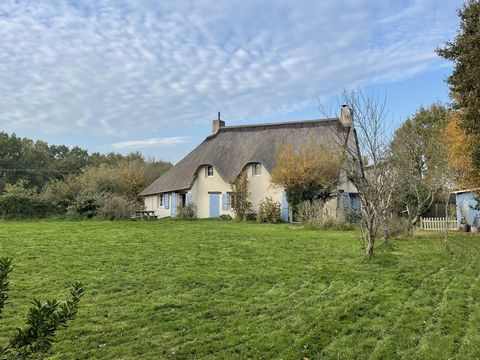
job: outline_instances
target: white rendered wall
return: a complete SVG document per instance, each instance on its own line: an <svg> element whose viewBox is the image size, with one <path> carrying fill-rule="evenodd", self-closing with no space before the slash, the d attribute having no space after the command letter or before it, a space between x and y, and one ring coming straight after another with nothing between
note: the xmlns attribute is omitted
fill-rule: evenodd
<svg viewBox="0 0 480 360"><path fill-rule="evenodd" d="M157 199L158 195L148 195L150 196L145 196L144 201L145 209L150 211L154 211L156 216L159 218L171 216L171 210L170 205L168 209L164 206L160 207L157 207L158 203ZM171 200L171 194L169 194L169 204Z"/></svg>
<svg viewBox="0 0 480 360"><path fill-rule="evenodd" d="M282 195L283 188L278 186L273 185L271 182L271 176L263 165L261 165L261 170L259 176L253 176L253 164L248 164L245 168L246 173L247 171L248 179L250 196L250 200L252 204L253 211L257 212L259 207L260 202L268 196L272 198L272 200L281 203Z"/></svg>
<svg viewBox="0 0 480 360"><path fill-rule="evenodd" d="M225 182L215 167L213 177L206 176L206 166L202 166L198 170L196 179L190 191L192 201L197 205L197 218L210 218L210 201L209 192L216 192L220 193L219 202L220 215L227 214L233 217L234 213L231 209L227 210L223 210L222 201L222 195L232 191L231 184ZM252 203L252 208L254 212L258 211L260 202L268 196L274 201L281 203L283 188L272 184L270 174L262 164L261 169L261 173L257 176L253 176L253 164L247 164L244 169L247 173L250 195L249 199ZM171 199L174 194L169 192L169 208L161 207L157 207L157 195L152 195L146 196L144 200L146 210L153 210L159 218L171 216ZM346 180L345 174L341 174L343 178L338 188L347 192L357 192L355 188L351 182ZM337 199L333 198L326 202L326 207L332 216L336 216L337 210Z"/></svg>
<svg viewBox="0 0 480 360"><path fill-rule="evenodd" d="M206 166L201 166L198 170L196 179L191 189L192 201L197 205L197 218L210 218L210 203L209 192L218 192L222 194L226 193L231 192L231 185L224 181L218 172L216 168L214 168L213 176L206 176ZM230 214L233 218L233 213L231 210L225 211L222 207L222 195L219 195L219 202L220 215L225 214Z"/></svg>

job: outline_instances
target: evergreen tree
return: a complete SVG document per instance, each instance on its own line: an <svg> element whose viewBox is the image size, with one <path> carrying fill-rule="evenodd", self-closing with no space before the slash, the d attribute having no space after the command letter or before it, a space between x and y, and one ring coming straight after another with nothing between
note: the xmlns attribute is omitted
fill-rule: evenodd
<svg viewBox="0 0 480 360"><path fill-rule="evenodd" d="M443 48L437 49L437 53L444 58L454 62L454 69L447 81L450 87L451 97L455 108L461 110L462 120L462 127L467 131L473 135L476 145L480 140L480 27L480 0L467 0L463 7L459 10L460 24L460 31L453 41L447 42ZM473 164L477 169L480 169L480 146L477 145L471 148Z"/></svg>

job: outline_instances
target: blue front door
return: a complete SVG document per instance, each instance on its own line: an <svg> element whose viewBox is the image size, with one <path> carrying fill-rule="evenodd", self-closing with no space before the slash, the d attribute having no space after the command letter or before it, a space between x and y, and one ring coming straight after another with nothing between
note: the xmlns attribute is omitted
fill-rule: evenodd
<svg viewBox="0 0 480 360"><path fill-rule="evenodd" d="M211 193L209 194L210 202L210 218L218 218L219 216L220 196L220 194L218 193Z"/></svg>

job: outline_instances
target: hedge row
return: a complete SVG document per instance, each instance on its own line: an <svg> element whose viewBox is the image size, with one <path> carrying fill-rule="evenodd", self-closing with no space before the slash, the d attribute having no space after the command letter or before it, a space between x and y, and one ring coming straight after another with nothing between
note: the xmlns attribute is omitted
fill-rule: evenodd
<svg viewBox="0 0 480 360"><path fill-rule="evenodd" d="M50 215L52 210L49 204L41 199L23 194L9 194L7 195L0 196L0 217L4 219L16 219L41 218Z"/></svg>

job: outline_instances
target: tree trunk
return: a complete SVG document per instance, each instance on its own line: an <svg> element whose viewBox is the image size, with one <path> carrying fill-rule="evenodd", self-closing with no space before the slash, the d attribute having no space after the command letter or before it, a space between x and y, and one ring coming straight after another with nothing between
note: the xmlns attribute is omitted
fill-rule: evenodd
<svg viewBox="0 0 480 360"><path fill-rule="evenodd" d="M377 229L376 224L376 220L374 214L369 214L368 219L365 224L364 234L367 241L366 252L366 256L370 259L372 258L374 251L375 241Z"/></svg>
<svg viewBox="0 0 480 360"><path fill-rule="evenodd" d="M381 238L382 244L387 244L388 240L388 229L387 212L385 208L382 212L381 220L382 224L382 236Z"/></svg>
<svg viewBox="0 0 480 360"><path fill-rule="evenodd" d="M370 260L372 257L374 252L375 236L374 234L368 233L367 236L368 241L366 249L366 255Z"/></svg>
<svg viewBox="0 0 480 360"><path fill-rule="evenodd" d="M447 190L445 209L445 213L446 223L444 237L444 249L447 250L448 250L448 228L449 224L448 213L448 208L450 195L448 191Z"/></svg>
<svg viewBox="0 0 480 360"><path fill-rule="evenodd" d="M419 218L419 215L417 215L412 219L411 220L410 224L412 227L416 227L415 226Z"/></svg>

